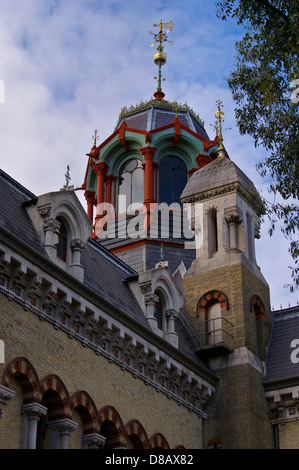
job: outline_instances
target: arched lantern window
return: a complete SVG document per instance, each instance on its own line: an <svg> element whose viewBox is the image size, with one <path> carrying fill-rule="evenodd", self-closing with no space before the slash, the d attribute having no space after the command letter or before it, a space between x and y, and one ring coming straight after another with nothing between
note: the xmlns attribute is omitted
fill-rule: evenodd
<svg viewBox="0 0 299 470"><path fill-rule="evenodd" d="M177 203L181 204L180 197L182 192L186 185L187 181L187 169L186 165L183 160L175 156L167 156L163 157L159 163L159 202L168 204Z"/></svg>
<svg viewBox="0 0 299 470"><path fill-rule="evenodd" d="M119 196L126 196L126 208L134 203L138 203L138 207L143 204L144 198L144 172L142 167L142 163L139 159L135 158L129 160L121 167L119 175Z"/></svg>

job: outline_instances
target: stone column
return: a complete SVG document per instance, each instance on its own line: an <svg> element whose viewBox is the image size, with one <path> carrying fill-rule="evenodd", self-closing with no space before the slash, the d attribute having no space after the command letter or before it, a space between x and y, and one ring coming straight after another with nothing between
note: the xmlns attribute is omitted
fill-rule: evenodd
<svg viewBox="0 0 299 470"><path fill-rule="evenodd" d="M47 423L47 432L48 430L52 431L51 442L48 443L47 448L68 449L68 437L70 432L77 429L77 424L68 418L67 418Z"/></svg>
<svg viewBox="0 0 299 470"><path fill-rule="evenodd" d="M238 239L238 233L237 229L238 225L242 222L242 219L240 210L236 207L232 207L225 210L225 218L229 228L229 233L230 243L229 248L232 250L239 250Z"/></svg>
<svg viewBox="0 0 299 470"><path fill-rule="evenodd" d="M48 254L51 259L56 258L57 252L56 244L58 243L58 238L57 231L59 230L60 224L58 221L52 218L48 218L44 220L43 225L45 236L44 242L45 248Z"/></svg>
<svg viewBox="0 0 299 470"><path fill-rule="evenodd" d="M174 309L170 309L166 311L167 327L167 331L165 335L165 339L175 347L178 347L178 336L176 332L175 331L175 320L178 316L178 312Z"/></svg>
<svg viewBox="0 0 299 470"><path fill-rule="evenodd" d="M35 449L36 447L37 428L37 424L41 416L47 415L47 408L42 405L38 403L30 403L22 406L21 415L22 413L22 420L21 443L21 448L26 449Z"/></svg>
<svg viewBox="0 0 299 470"><path fill-rule="evenodd" d="M158 323L156 318L154 314L155 306L155 304L159 302L159 297L153 293L145 295L146 314L146 318L148 322L153 329L157 329L158 327Z"/></svg>
<svg viewBox="0 0 299 470"><path fill-rule="evenodd" d="M103 436L97 433L91 433L93 434L88 434L83 436L82 441L84 450L85 449L96 449L103 448L105 444L106 438Z"/></svg>
<svg viewBox="0 0 299 470"><path fill-rule="evenodd" d="M80 281L82 282L84 277L84 270L82 265L81 264L81 253L85 246L85 243L79 239L75 239L71 241L72 260L69 266L70 268L70 273Z"/></svg>

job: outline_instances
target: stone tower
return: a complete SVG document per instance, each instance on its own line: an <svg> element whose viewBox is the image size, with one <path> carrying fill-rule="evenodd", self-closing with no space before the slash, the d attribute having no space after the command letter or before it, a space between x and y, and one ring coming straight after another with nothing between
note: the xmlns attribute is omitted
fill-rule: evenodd
<svg viewBox="0 0 299 470"><path fill-rule="evenodd" d="M268 410L264 396L263 381L265 370L264 362L270 326L270 303L268 286L256 262L254 244L254 239L259 237L259 219L263 209L263 204L253 184L231 159L220 148L217 158L193 174L182 193L182 201L189 205L191 227L195 234L196 242L196 257L184 278L185 310L190 323L194 329L199 341L198 355L208 360L214 372L219 378L218 388L213 401L208 408L208 418L205 424L204 446L221 446L225 448L265 448L273 446L271 427L267 418Z"/></svg>

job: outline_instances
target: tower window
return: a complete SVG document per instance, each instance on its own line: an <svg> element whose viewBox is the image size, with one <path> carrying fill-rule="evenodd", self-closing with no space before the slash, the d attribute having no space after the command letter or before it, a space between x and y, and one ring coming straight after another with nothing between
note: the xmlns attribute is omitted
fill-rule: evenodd
<svg viewBox="0 0 299 470"><path fill-rule="evenodd" d="M217 216L217 210L213 209L209 211L208 216L208 242L209 252L210 256L214 253L218 251L218 237Z"/></svg>
<svg viewBox="0 0 299 470"><path fill-rule="evenodd" d="M177 203L181 204L180 197L183 190L187 182L187 168L184 162L180 158L173 156L168 156L161 159L159 163L159 202L168 204Z"/></svg>
<svg viewBox="0 0 299 470"><path fill-rule="evenodd" d="M144 174L141 161L137 157L128 161L121 167L119 181L119 196L126 196L126 207L134 203L143 204L144 196Z"/></svg>
<svg viewBox="0 0 299 470"><path fill-rule="evenodd" d="M56 246L57 248L57 257L64 261L66 261L67 246L67 230L65 224L61 221L59 219L60 225L60 227L58 233L58 242Z"/></svg>
<svg viewBox="0 0 299 470"><path fill-rule="evenodd" d="M158 295L159 301L155 304L154 315L157 321L157 324L158 328L162 330L163 328L163 313L164 303L162 298L160 294L156 292L157 297Z"/></svg>
<svg viewBox="0 0 299 470"><path fill-rule="evenodd" d="M210 345L216 344L222 341L221 315L221 304L217 301L213 301L208 304L206 314L206 334L207 344Z"/></svg>

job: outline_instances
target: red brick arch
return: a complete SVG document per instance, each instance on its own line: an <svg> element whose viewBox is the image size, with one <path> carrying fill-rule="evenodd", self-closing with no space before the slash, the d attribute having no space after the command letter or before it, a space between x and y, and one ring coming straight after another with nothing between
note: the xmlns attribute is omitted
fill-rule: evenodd
<svg viewBox="0 0 299 470"><path fill-rule="evenodd" d="M155 434L151 436L149 440L150 448L152 449L156 447L163 449L170 449L170 447L165 437L160 433L155 433Z"/></svg>
<svg viewBox="0 0 299 470"><path fill-rule="evenodd" d="M71 418L71 412L70 405L71 407L70 398L68 392L64 384L61 379L57 376L53 374L54 375L49 375L44 378L41 382L41 392L43 396L48 392L54 392L57 398L56 404L55 405L55 409L52 419L59 419L63 417Z"/></svg>
<svg viewBox="0 0 299 470"><path fill-rule="evenodd" d="M135 441L134 442L136 450L137 449L149 449L149 441L146 433L141 423L137 420L130 420L125 426L126 435L127 435L129 439L132 435L136 438L131 440Z"/></svg>
<svg viewBox="0 0 299 470"><path fill-rule="evenodd" d="M10 379L14 377L17 378L21 385L23 392L23 403L26 404L35 402L41 403L41 389L39 380L36 372L33 366L27 358L23 357L17 357L8 362L8 363L4 369L2 376L1 382L4 386L9 387L9 383Z"/></svg>
<svg viewBox="0 0 299 470"><path fill-rule="evenodd" d="M229 304L228 297L223 292L216 290L212 290L203 295L200 299L198 303L197 311L196 315L198 318L200 314L205 313L207 308L208 304L214 301L220 302L221 308L225 308L227 311L229 308Z"/></svg>
<svg viewBox="0 0 299 470"><path fill-rule="evenodd" d="M83 424L83 434L99 433L100 427L98 421L98 415L96 407L92 399L87 392L83 391L77 391L71 396L70 401L72 411L77 410L81 417Z"/></svg>
<svg viewBox="0 0 299 470"><path fill-rule="evenodd" d="M100 428L104 423L111 423L113 426L113 430L110 436L110 441L109 448L125 447L126 441L126 434L124 426L121 417L113 406L105 406L98 411L98 416ZM100 432L102 433L102 429Z"/></svg>
<svg viewBox="0 0 299 470"><path fill-rule="evenodd" d="M253 311L256 315L256 320L261 319L265 320L265 315L266 311L263 303L261 299L258 295L253 295L250 299L250 303L249 301L250 306L250 310L251 314Z"/></svg>
<svg viewBox="0 0 299 470"><path fill-rule="evenodd" d="M213 437L215 438L210 439L208 443L208 448L222 448L223 444L221 439L217 437Z"/></svg>

